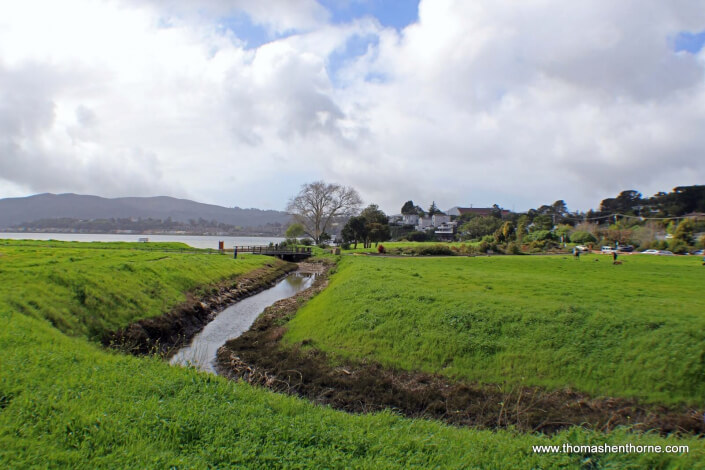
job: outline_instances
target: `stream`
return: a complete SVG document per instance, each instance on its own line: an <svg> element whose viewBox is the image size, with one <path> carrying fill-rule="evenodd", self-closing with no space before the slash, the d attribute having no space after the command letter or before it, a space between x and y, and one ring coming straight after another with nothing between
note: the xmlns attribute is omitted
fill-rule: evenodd
<svg viewBox="0 0 705 470"><path fill-rule="evenodd" d="M315 278L315 274L298 271L290 274L273 287L242 300L228 307L221 312L199 333L194 337L189 345L182 348L171 358L170 363L185 366L193 366L204 371L215 373L214 363L218 349L227 341L237 337L247 331L258 316L269 306L279 300L290 297L311 286Z"/></svg>

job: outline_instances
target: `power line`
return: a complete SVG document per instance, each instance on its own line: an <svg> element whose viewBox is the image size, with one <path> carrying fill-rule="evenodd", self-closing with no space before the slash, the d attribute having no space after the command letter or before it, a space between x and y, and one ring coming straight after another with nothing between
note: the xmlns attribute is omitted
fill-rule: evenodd
<svg viewBox="0 0 705 470"><path fill-rule="evenodd" d="M655 220L679 220L691 218L687 216L667 217L651 217L639 216L617 213L610 213L612 214L598 216L594 217L570 217L562 216L563 220L580 221L586 221L599 220L619 217L622 218L639 219L640 221Z"/></svg>

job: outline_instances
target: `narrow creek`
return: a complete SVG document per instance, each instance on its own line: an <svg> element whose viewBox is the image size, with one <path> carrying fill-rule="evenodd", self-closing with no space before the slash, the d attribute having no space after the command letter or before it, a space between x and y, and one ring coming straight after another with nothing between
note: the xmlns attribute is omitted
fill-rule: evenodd
<svg viewBox="0 0 705 470"><path fill-rule="evenodd" d="M269 306L279 300L290 297L312 285L316 274L305 272L297 271L290 274L273 287L242 300L228 307L217 315L203 330L194 337L189 345L179 349L169 362L174 365L193 366L204 371L215 373L214 363L218 349L227 341L237 337L247 331L258 316Z"/></svg>

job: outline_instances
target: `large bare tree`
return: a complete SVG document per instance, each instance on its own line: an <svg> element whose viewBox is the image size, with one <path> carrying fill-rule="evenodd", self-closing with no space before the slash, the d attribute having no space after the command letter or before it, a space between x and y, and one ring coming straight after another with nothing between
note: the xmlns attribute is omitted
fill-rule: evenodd
<svg viewBox="0 0 705 470"><path fill-rule="evenodd" d="M330 222L334 217L351 216L357 213L362 202L360 197L356 190L350 187L346 187L336 184L328 184L322 181L302 185L301 191L288 202L287 210L296 220L304 226L307 235L311 236L315 242L319 243L321 234L325 232Z"/></svg>

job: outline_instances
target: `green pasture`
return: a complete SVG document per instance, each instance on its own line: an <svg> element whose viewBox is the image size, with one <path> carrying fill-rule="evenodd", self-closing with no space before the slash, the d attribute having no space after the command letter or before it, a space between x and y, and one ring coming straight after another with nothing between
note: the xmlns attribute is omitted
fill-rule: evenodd
<svg viewBox="0 0 705 470"><path fill-rule="evenodd" d="M357 416L310 404L303 400L276 394L188 369L171 366L156 358L136 358L105 351L84 339L65 336L47 322L14 313L0 330L0 463L3 468L155 468L551 468L587 466L591 468L705 468L705 445L698 439L663 438L653 435L634 436L622 430L607 436L576 428L550 438L504 431L496 432L453 428L436 422L401 418L389 412ZM594 444L689 445L689 454L644 454L546 455L533 453L531 445L560 445L565 442L585 445Z"/></svg>
<svg viewBox="0 0 705 470"><path fill-rule="evenodd" d="M0 415L0 467L6 468L452 468L705 468L705 445L701 439L635 435L622 428L608 435L574 428L551 437L507 431L483 431L455 428L431 421L405 419L388 412L365 415L351 415L188 369L170 366L155 356L138 358L103 349L91 339L129 320L155 315L182 298L183 290L201 286L255 269L268 260L258 257L237 259L213 255L177 255L133 250L131 246L102 250L74 247L55 249L4 246L0 246ZM606 442L612 445L689 445L690 452L674 454L535 454L531 445L599 445ZM344 263L333 281L333 287L355 263Z"/></svg>
<svg viewBox="0 0 705 470"><path fill-rule="evenodd" d="M705 402L705 268L697 257L651 257L647 255L620 255L621 265L612 265L611 255L583 255L580 260L560 256L519 256L427 258L393 258L344 255L328 288L304 307L290 323L285 339L289 344L307 340L314 347L348 358L369 358L396 368L440 373L450 377L506 386L537 385L552 389L569 387L598 396L622 396L669 404L684 402L702 407Z"/></svg>
<svg viewBox="0 0 705 470"><path fill-rule="evenodd" d="M433 247L439 245L445 246L450 248L454 247L458 248L464 246L476 245L479 243L469 242L422 242L402 241L390 242L380 242L379 245L383 245L387 250L406 249L412 249L417 250L423 248ZM343 250L344 253L377 253L379 248L374 245L374 242L370 248L363 248L363 243L359 242L356 249L352 243L349 250Z"/></svg>
<svg viewBox="0 0 705 470"><path fill-rule="evenodd" d="M185 293L199 286L239 275L271 262L272 258L260 256L245 256L235 260L228 256L200 251L179 243L89 243L67 242L30 242L22 240L16 242L0 241L0 312L5 313L11 311L46 320L64 333L96 338L105 332L115 330L139 319L160 315L185 299ZM177 251L191 249L187 254Z"/></svg>

